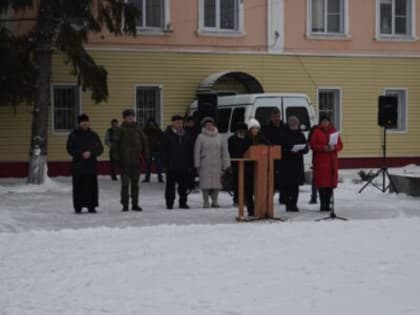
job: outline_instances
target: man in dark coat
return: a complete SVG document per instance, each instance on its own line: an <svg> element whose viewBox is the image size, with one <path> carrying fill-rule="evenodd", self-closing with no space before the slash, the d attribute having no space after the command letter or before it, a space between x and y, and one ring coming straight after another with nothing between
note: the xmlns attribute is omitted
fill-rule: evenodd
<svg viewBox="0 0 420 315"><path fill-rule="evenodd" d="M147 160L149 157L149 150L147 138L141 129L137 124L135 120L135 114L133 110L129 109L123 111L123 122L118 130L116 138L116 159L118 162L121 169L121 203L123 207L122 211L128 211L129 199L129 189L131 185L131 195L132 211L142 211L142 209L139 205L139 188L140 166L140 158Z"/></svg>
<svg viewBox="0 0 420 315"><path fill-rule="evenodd" d="M175 186L178 185L179 203L179 207L183 209L189 209L187 202L187 188L190 178L189 178L191 171L193 168L193 141L191 135L184 130L183 125L183 117L179 115L174 115L172 118L172 124L167 128L162 137L161 144L161 158L163 167L166 168L166 182L165 193L166 205L168 210L173 209L173 206L176 195L175 194Z"/></svg>
<svg viewBox="0 0 420 315"><path fill-rule="evenodd" d="M109 147L109 151L110 171L112 180L117 180L116 172L117 166L115 160L115 152L114 154L115 148L114 137L117 131L118 127L118 120L116 119L112 119L111 122L111 127L107 129L105 136L105 144Z"/></svg>
<svg viewBox="0 0 420 315"><path fill-rule="evenodd" d="M246 150L247 142L246 138L247 124L243 122L238 122L235 126L235 132L228 140L228 148L231 159L239 158L243 158L243 156ZM232 174L233 178L233 203L235 207L238 203L238 162L231 161Z"/></svg>
<svg viewBox="0 0 420 315"><path fill-rule="evenodd" d="M144 180L141 182L145 183L150 182L151 171L152 165L152 161L154 160L159 183L163 183L162 170L161 166L160 151L159 153L160 147L160 143L163 133L154 118L149 118L143 130L146 135L148 139L149 149L150 156L148 160L146 160L146 172Z"/></svg>
<svg viewBox="0 0 420 315"><path fill-rule="evenodd" d="M299 186L304 184L305 179L304 174L304 166L303 155L309 152L309 148L305 136L299 129L299 119L295 116L290 116L288 120L288 128L286 131L286 136L282 148L282 162L280 165L279 172L280 176L278 180L279 182L279 187L282 193L282 197L286 206L286 211L299 211L297 204L299 192Z"/></svg>
<svg viewBox="0 0 420 315"><path fill-rule="evenodd" d="M97 169L97 157L103 153L103 146L97 134L89 128L89 117L83 114L78 117L79 127L71 132L67 141L67 151L72 157L73 171L72 169L73 199L74 212L79 215L82 211L82 208L86 207L89 213L96 213L96 207L98 207L98 192Z"/></svg>
<svg viewBox="0 0 420 315"><path fill-rule="evenodd" d="M283 124L282 120L281 113L278 108L274 108L272 112L269 124L262 127L261 131L264 136L269 142L270 145L279 145L283 146L285 142L285 135L288 128ZM279 188L278 178L282 175L278 173L282 162L281 160L276 160L274 163L274 186L275 190L279 190L279 201L282 205L284 202L281 192Z"/></svg>

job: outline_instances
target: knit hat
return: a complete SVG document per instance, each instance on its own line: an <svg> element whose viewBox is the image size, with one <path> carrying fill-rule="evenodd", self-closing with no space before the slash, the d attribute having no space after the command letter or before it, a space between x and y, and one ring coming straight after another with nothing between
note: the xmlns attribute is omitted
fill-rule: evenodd
<svg viewBox="0 0 420 315"><path fill-rule="evenodd" d="M248 122L248 129L257 128L261 128L260 123L255 118L251 118Z"/></svg>
<svg viewBox="0 0 420 315"><path fill-rule="evenodd" d="M247 124L243 122L237 122L235 125L234 130L236 131L243 130L247 130L248 128Z"/></svg>
<svg viewBox="0 0 420 315"><path fill-rule="evenodd" d="M89 121L89 116L85 114L82 114L78 116L77 118L79 125L82 122Z"/></svg>
<svg viewBox="0 0 420 315"><path fill-rule="evenodd" d="M135 116L135 114L134 110L130 109L125 109L122 113L123 118L127 117L128 116Z"/></svg>
<svg viewBox="0 0 420 315"><path fill-rule="evenodd" d="M201 120L201 126L203 126L207 123L210 122L214 124L214 119L212 117L208 116L204 118Z"/></svg>

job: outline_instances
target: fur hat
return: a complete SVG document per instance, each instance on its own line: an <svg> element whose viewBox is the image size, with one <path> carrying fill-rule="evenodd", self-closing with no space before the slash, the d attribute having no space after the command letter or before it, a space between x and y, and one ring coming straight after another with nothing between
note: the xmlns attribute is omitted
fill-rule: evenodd
<svg viewBox="0 0 420 315"><path fill-rule="evenodd" d="M172 122L181 120L182 122L183 118L181 115L176 115L178 114L174 115L171 117L171 120Z"/></svg>
<svg viewBox="0 0 420 315"><path fill-rule="evenodd" d="M209 116L205 117L201 120L201 126L203 127L206 123L210 122L214 124L214 122L215 122L213 118Z"/></svg>
<svg viewBox="0 0 420 315"><path fill-rule="evenodd" d="M255 118L251 118L248 122L248 129L257 128L261 128L260 123Z"/></svg>
<svg viewBox="0 0 420 315"><path fill-rule="evenodd" d="M331 122L331 119L329 115L323 114L325 115L321 115L319 119L319 123L320 123L324 120L326 120L330 122Z"/></svg>
<svg viewBox="0 0 420 315"><path fill-rule="evenodd" d="M135 114L134 110L130 109L125 109L122 113L123 118L127 117L128 116L135 116Z"/></svg>
<svg viewBox="0 0 420 315"><path fill-rule="evenodd" d="M85 114L82 114L77 117L77 118L79 125L81 122L85 122L85 121L89 122L89 116Z"/></svg>

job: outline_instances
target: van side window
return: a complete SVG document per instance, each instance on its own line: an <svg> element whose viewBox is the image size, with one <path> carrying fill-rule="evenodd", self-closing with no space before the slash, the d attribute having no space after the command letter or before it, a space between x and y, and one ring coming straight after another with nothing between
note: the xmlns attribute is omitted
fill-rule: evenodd
<svg viewBox="0 0 420 315"><path fill-rule="evenodd" d="M241 107L237 107L239 108L234 108L231 121L230 129L231 133L235 131L235 127L238 122L244 122L245 118L245 108Z"/></svg>
<svg viewBox="0 0 420 315"><path fill-rule="evenodd" d="M232 109L230 108L220 108L222 109L218 109L216 115L216 125L220 133L224 133L228 132L229 128L229 123Z"/></svg>
<svg viewBox="0 0 420 315"><path fill-rule="evenodd" d="M258 120L262 127L263 126L269 124L269 123L273 110L278 107L271 106L269 107L258 107L255 114L255 118Z"/></svg>
<svg viewBox="0 0 420 315"><path fill-rule="evenodd" d="M291 116L296 116L299 120L300 123L300 127L305 127L300 130L303 131L307 131L311 128L308 111L305 107L287 107L286 110L286 115L287 119Z"/></svg>

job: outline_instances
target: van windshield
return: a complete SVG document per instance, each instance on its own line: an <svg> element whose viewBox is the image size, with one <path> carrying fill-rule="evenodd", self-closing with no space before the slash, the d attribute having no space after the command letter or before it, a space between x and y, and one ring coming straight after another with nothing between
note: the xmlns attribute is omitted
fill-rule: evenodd
<svg viewBox="0 0 420 315"><path fill-rule="evenodd" d="M283 102L285 109L286 114L285 123L290 116L295 116L299 119L300 125L302 131L307 131L311 128L310 119L308 111L308 108L310 105L306 98L302 97L284 97Z"/></svg>
<svg viewBox="0 0 420 315"><path fill-rule="evenodd" d="M299 119L299 123L301 131L307 131L311 128L310 123L310 121L307 109L304 107L287 107L286 110L286 115L287 119L291 116L295 116Z"/></svg>
<svg viewBox="0 0 420 315"><path fill-rule="evenodd" d="M262 98L256 98L255 103L256 109L254 117L259 121L262 126L268 124L270 120L271 114L275 108L279 109L281 112L281 97L266 97Z"/></svg>

